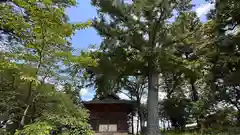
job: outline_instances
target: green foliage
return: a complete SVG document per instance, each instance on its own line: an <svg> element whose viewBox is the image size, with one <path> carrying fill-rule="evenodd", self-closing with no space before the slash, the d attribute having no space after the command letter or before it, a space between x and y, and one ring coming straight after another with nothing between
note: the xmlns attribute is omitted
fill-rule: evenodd
<svg viewBox="0 0 240 135"><path fill-rule="evenodd" d="M76 30L85 28L91 24L90 22L74 24L70 24L65 13L65 8L77 5L75 0L45 0L41 1L33 0L14 0L10 1L0 1L0 12L5 14L0 14L0 44L4 46L0 54L0 80L1 78L0 87L0 111L7 119L12 121L12 124L7 124L6 129L8 133L18 135L22 134L29 135L35 134L42 135L50 134L51 131L57 134L69 134L91 135L92 133L88 124L88 112L79 105L80 96L75 93L68 92L72 91L65 86L64 90L58 88L62 82L70 82L66 79L63 79L63 75L59 72L63 70L62 66L68 58L74 62L85 66L89 65L91 59L85 55L77 57L72 56L72 48L69 40ZM68 67L67 63L65 66Z"/></svg>
<svg viewBox="0 0 240 135"><path fill-rule="evenodd" d="M162 106L164 106L160 109L163 109L165 114L168 119L170 119L171 123L172 126L177 129L184 129L186 125L189 121L191 112L189 110L191 109L191 105L189 100L185 99L177 98L170 98L172 99L167 99L163 101Z"/></svg>
<svg viewBox="0 0 240 135"><path fill-rule="evenodd" d="M24 131L18 131L14 134L18 135L22 133L25 135L31 135L35 134L42 135L50 134L50 131L54 128L47 123L45 122L38 122L40 123L36 123L29 125L25 126L23 130Z"/></svg>
<svg viewBox="0 0 240 135"><path fill-rule="evenodd" d="M143 122L148 116L148 135L158 135L158 120L171 121L173 127L184 130L187 123L196 121L202 134L215 134L223 135L227 131L226 127L234 127L240 123L240 119L239 64L239 8L240 2L236 0L215 0L215 7L208 15L208 21L204 23L200 21L195 12L191 11L192 5L190 0L135 0L132 4L107 0L92 0L92 5L97 8L98 16L92 21L73 24L68 23L68 18L64 11L69 7L77 5L75 0L13 0L9 1L3 0L0 4L0 40L1 47L0 58L0 112L14 123L7 126L5 134L26 135L38 134L43 135L53 133L61 135L92 135L88 122L88 112L81 105L79 93L84 86L94 86L96 90L96 97L113 92L126 94L132 99L136 99L139 117L141 121L141 127L145 126ZM72 55L72 47L69 40L74 33L89 26L93 26L103 38L100 48L95 51L81 51L77 57ZM148 110L140 101L148 93ZM158 103L158 91L166 93L162 101ZM237 128L229 129L227 134L238 134ZM177 12L177 17L173 20L173 12ZM191 135L200 133L186 133L181 134ZM163 117L157 118L157 112Z"/></svg>
<svg viewBox="0 0 240 135"><path fill-rule="evenodd" d="M97 56L98 64L95 68L87 68L94 79L94 84L98 87L97 94L106 93L113 89L117 92L120 83L124 88L129 85L124 81L134 76L148 77L148 96L148 104L155 108L149 109L148 113L152 116L157 104L155 104L157 100L157 92L153 94L157 79L152 77L158 74L163 81L160 86L167 95L164 100L166 104L164 109L160 110L163 115L168 120L175 119L182 121L182 129L187 122L197 122L200 129L201 120L208 119L208 114L215 113L220 109L216 107L223 102L233 105L239 111L239 83L237 78L239 65L239 48L238 43L239 39L238 22L239 14L237 13L239 6L239 2L235 0L227 1L216 1L216 9L212 10L206 23L201 22L195 12L190 11L192 5L189 0L183 1L172 1L158 0L154 1L148 0L137 0L130 4L122 2L117 4L112 1L103 1L95 0L91 2L98 9L98 17L94 20L92 24L99 33L104 39L100 47L100 55ZM178 13L175 21L169 22L169 19L173 17L173 10ZM133 86L131 89L137 89L137 85ZM151 121L157 118L148 118ZM234 28L234 32L228 30ZM128 89L128 93L133 92Z"/></svg>
<svg viewBox="0 0 240 135"><path fill-rule="evenodd" d="M24 129L15 133L17 135L21 133L27 134L32 135L30 134L35 134L36 132L40 134L43 133L48 133L53 132L59 134L67 134L71 135L75 134L86 135L92 135L92 130L91 132L88 122L87 124L88 116L87 111L73 104L73 103L69 97L63 93L59 92L54 92L54 91L50 93L46 93L46 97L41 97L46 99L40 99L40 103L37 109L40 111L37 117L37 121L32 124L28 125L25 126Z"/></svg>
<svg viewBox="0 0 240 135"><path fill-rule="evenodd" d="M103 51L105 61L110 61L111 64L108 67L101 65L100 61L99 67L103 67L108 73L104 72L101 72L101 77L105 77L106 80L112 79L114 84L118 83L124 78L128 78L139 75L140 76L148 79L148 124L148 133L146 134L153 135L158 134L157 128L158 123L156 106L158 105L158 94L156 87L158 84L158 76L162 73L172 71L177 69L180 72L182 72L186 79L197 80L199 72L201 72L196 69L200 68L200 62L196 59L192 61L191 60L182 58L183 53L189 55L195 52L195 47L201 38L200 33L201 24L195 13L189 11L192 6L189 0L179 1L155 0L157 1L141 0L137 0L132 3L134 4L127 4L123 3L117 4L111 1L104 1L94 0L93 5L97 7L99 15L92 23L95 28L104 39L100 47ZM174 22L170 24L169 20L173 17L173 10L180 14ZM105 86L111 84L107 81L103 81L99 83ZM191 51L186 52L185 48ZM98 71L96 74L100 74ZM111 72L109 77L109 72Z"/></svg>
<svg viewBox="0 0 240 135"><path fill-rule="evenodd" d="M60 133L58 134L64 133L59 131L58 127L62 127L67 126L68 128L65 132L72 134L80 134L87 135L92 133L89 126L87 122L88 118L87 111L79 106L79 104L74 104L74 100L72 100L71 95L61 92L57 92L53 85L49 84L42 84L33 92L37 95L34 100L34 101L31 105L26 118L26 123L29 123L23 128L25 129L17 131L15 134L25 133L26 134L44 133L52 131L56 131ZM1 101L0 108L3 113L8 116L10 120L18 121L20 116L22 115L22 111L24 111L24 101L26 96L21 94L26 94L26 90L24 88L28 87L29 83L24 80L20 79L20 78L16 72L10 70L10 71L2 75L2 77L7 74L8 78L2 78L1 82ZM14 85L12 82L12 76L9 75L15 75ZM13 130L11 126L7 127L8 130ZM33 122L28 121L29 118L33 119ZM9 73L14 72L11 74Z"/></svg>

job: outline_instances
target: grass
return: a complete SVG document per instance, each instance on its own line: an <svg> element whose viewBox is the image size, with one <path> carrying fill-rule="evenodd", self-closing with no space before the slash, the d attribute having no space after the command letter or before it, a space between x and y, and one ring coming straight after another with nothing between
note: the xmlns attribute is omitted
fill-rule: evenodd
<svg viewBox="0 0 240 135"><path fill-rule="evenodd" d="M169 131L162 134L165 135L240 135L240 128L226 127L225 128L217 129L210 129L206 130L202 133L191 131L193 132L179 132Z"/></svg>
<svg viewBox="0 0 240 135"><path fill-rule="evenodd" d="M165 133L162 135L240 135L240 133L233 133L229 132L215 133L203 133L203 134L195 132L196 133L190 133L186 132L182 133L175 133L171 132L173 133Z"/></svg>

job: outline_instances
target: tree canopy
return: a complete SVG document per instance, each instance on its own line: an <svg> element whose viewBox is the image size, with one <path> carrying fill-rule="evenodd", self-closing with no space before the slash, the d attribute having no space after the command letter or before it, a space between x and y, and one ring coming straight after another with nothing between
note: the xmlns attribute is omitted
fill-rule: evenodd
<svg viewBox="0 0 240 135"><path fill-rule="evenodd" d="M238 78L239 72L239 21L240 15L239 10L240 4L239 0L206 0L215 6L207 15L207 20L203 23L193 10L192 0L135 0L129 3L122 0L91 0L91 4L97 11L97 16L92 20L87 22L69 23L69 18L65 12L66 8L77 6L76 0L0 0L0 120L0 134L13 135L44 135L48 134L67 135L93 135L88 119L89 113L82 104L80 94L81 89L87 87L93 87L96 93L95 99L110 93L124 94L131 100L136 100L136 116L131 112L132 118L137 116L137 134L141 134L154 135L164 134L167 130L182 132L190 130L187 124L196 123L195 131L204 134L218 134L228 128L233 128L233 134L237 134L240 123L240 87ZM95 51L87 51L81 50L78 55L73 55L74 49L71 43L71 39L75 32L88 27L93 27L103 39L100 45L96 47ZM134 126L133 119L131 125Z"/></svg>
<svg viewBox="0 0 240 135"><path fill-rule="evenodd" d="M45 0L41 1L35 0L14 0L10 1L1 1L0 4L1 19L0 23L1 51L0 67L1 77L1 83L0 88L1 94L0 107L3 124L5 127L1 133L6 134L8 133L18 135L22 134L26 135L39 134L79 134L88 135L92 134L88 123L88 114L86 110L79 105L79 92L72 82L69 87L58 88L64 85L66 86L70 79L65 78L62 72L65 68L64 65L69 66L65 63L72 59L76 59L72 54L72 47L69 40L75 31L86 27L90 24L89 22L72 24L68 23L68 18L64 11L68 7L75 6L77 1L71 0L64 0L60 1L50 0ZM81 65L88 65L88 61L81 61Z"/></svg>

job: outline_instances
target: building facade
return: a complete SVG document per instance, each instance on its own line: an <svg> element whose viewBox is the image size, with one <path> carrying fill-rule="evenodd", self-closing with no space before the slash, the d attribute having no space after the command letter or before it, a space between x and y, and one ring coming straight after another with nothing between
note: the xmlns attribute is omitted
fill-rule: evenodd
<svg viewBox="0 0 240 135"><path fill-rule="evenodd" d="M91 101L83 102L84 106L88 109L90 114L90 118L89 122L92 128L95 132L95 135L128 135L129 133L129 122L128 124L129 119L129 115L133 110L134 112L134 107L135 101L121 100L117 96L113 95L107 95L107 96L97 99Z"/></svg>

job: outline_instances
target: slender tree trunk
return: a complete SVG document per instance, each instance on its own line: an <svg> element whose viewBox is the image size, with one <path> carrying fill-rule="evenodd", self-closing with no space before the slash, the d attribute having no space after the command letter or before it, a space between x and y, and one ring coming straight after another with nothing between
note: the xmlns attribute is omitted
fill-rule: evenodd
<svg viewBox="0 0 240 135"><path fill-rule="evenodd" d="M171 129L170 122L169 120L167 121L168 125L168 130L170 130Z"/></svg>
<svg viewBox="0 0 240 135"><path fill-rule="evenodd" d="M139 131L139 126L140 116L138 115L137 119L138 117L137 122L137 127L136 134L138 135Z"/></svg>
<svg viewBox="0 0 240 135"><path fill-rule="evenodd" d="M237 117L237 125L240 126L240 108L238 108Z"/></svg>
<svg viewBox="0 0 240 135"><path fill-rule="evenodd" d="M140 123L140 131L141 130L145 129L144 128L144 124L143 115L143 111L141 109L141 104L140 99L137 95L137 102L138 116L138 123L139 121L138 126L139 126ZM138 131L138 130L137 129L137 131ZM139 127L138 127L138 128L139 128Z"/></svg>
<svg viewBox="0 0 240 135"><path fill-rule="evenodd" d="M132 134L134 134L134 112L132 110L131 115L131 124L132 130L131 128L132 132L131 130ZM131 99L132 101L133 99L132 93L130 97Z"/></svg>
<svg viewBox="0 0 240 135"><path fill-rule="evenodd" d="M15 90L15 79L16 81L15 77L16 78L14 74L12 77L12 90Z"/></svg>
<svg viewBox="0 0 240 135"><path fill-rule="evenodd" d="M195 86L195 80L194 80L190 78L191 89L192 93L191 91L192 95L192 100L193 102L197 102L199 100L199 96L197 90ZM201 125L200 118L199 117L201 116L196 116L195 118L196 120L198 129L201 129Z"/></svg>
<svg viewBox="0 0 240 135"><path fill-rule="evenodd" d="M144 116L142 110L139 110L138 115L139 113L140 125L140 129L141 133L140 131L141 135L142 135L145 128L143 127L145 127L144 122Z"/></svg>
<svg viewBox="0 0 240 135"><path fill-rule="evenodd" d="M159 120L158 111L158 91L157 87L158 79L158 74L152 70L152 68L151 67L149 72L148 79L148 92L147 109L147 135L160 135L159 126L159 125L158 118Z"/></svg>
<svg viewBox="0 0 240 135"><path fill-rule="evenodd" d="M24 127L25 121L27 114L28 111L30 107L30 105L28 105L24 111L20 124L19 128L22 129Z"/></svg>
<svg viewBox="0 0 240 135"><path fill-rule="evenodd" d="M31 103L30 99L32 95L32 82L33 84L32 80L29 84L28 94L27 95L26 100L27 106L24 111L23 114L22 118L21 119L20 126L19 124L19 129L22 129L24 127L26 118L27 116L28 111L30 107Z"/></svg>
<svg viewBox="0 0 240 135"><path fill-rule="evenodd" d="M44 35L46 30L43 26L43 23L41 23L41 29L44 29L41 31L42 39L42 43L41 43L42 45L40 50L37 49L38 55L39 55L39 59L37 60L39 60L37 65L37 69L35 73L35 76L37 79L39 71L42 65L44 55L45 41L45 35ZM24 111L23 115L21 119L21 122L19 127L20 129L24 127L25 123L26 116L30 107L35 100L36 97L33 98L31 102L32 92L33 89L32 88L33 81L31 81L30 84L28 91L28 94L26 99L27 105L26 109Z"/></svg>
<svg viewBox="0 0 240 135"><path fill-rule="evenodd" d="M165 119L164 121L163 119L163 127L164 133L166 130Z"/></svg>
<svg viewBox="0 0 240 135"><path fill-rule="evenodd" d="M32 111L31 118L31 122L34 120L36 112L36 107L35 100L32 104Z"/></svg>
<svg viewBox="0 0 240 135"><path fill-rule="evenodd" d="M133 111L131 115L131 119L132 123L131 121L132 130L132 134L134 134L134 116Z"/></svg>
<svg viewBox="0 0 240 135"><path fill-rule="evenodd" d="M199 96L197 90L195 86L195 81L192 79L190 79L191 88L192 92L192 101L196 102L197 101L199 100Z"/></svg>
<svg viewBox="0 0 240 135"><path fill-rule="evenodd" d="M139 109L138 113L139 117L140 129L141 131L144 126L143 115L141 111Z"/></svg>

